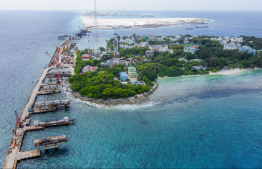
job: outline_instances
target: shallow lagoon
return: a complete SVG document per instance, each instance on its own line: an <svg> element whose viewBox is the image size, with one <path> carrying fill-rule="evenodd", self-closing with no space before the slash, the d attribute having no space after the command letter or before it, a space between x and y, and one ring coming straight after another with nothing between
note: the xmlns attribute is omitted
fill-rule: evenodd
<svg viewBox="0 0 262 169"><path fill-rule="evenodd" d="M77 124L69 126L52 128L41 131L28 133L23 143L22 150L28 150L33 149L32 140L43 137L66 134L70 142L61 145L57 151L53 151L53 155L48 152L44 152L41 158L23 161L18 164L18 168L37 167L46 167L50 168L59 167L102 167L113 168L117 167L166 168L171 167L186 168L195 167L199 168L210 167L218 168L233 167L260 167L262 158L261 145L262 108L259 106L262 98L262 71L258 70L230 76L193 76L162 79L158 80L159 88L150 97L151 102L143 105L134 105L118 106L112 109L106 109L96 108L71 99L71 106L70 111L62 111L32 116L32 120L41 119L41 120L60 119L67 115L71 119L76 119ZM42 100L66 98L64 93L54 95L39 97L37 101Z"/></svg>

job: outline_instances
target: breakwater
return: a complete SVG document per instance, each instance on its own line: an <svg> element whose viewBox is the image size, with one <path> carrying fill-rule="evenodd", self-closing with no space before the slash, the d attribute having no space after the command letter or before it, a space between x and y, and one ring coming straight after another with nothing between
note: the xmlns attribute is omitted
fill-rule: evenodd
<svg viewBox="0 0 262 169"><path fill-rule="evenodd" d="M22 143L24 136L26 133L26 131L43 129L42 127L38 127L34 128L26 126L29 125L30 121L29 117L31 113L30 110L33 106L37 97L38 94L44 94L40 92L39 92L41 87L44 85L44 80L45 80L49 70L53 69L55 67L51 66L51 67L45 68L34 87L25 105L19 118L19 121L17 118L16 126L14 130L13 131L13 137L10 144L3 168L5 169L10 168L15 169L18 161L25 159L42 156L41 155L41 150L39 149L34 150L25 152L20 151ZM51 60L55 60L56 58L55 57L59 56L59 50L56 50ZM59 44L58 48L62 47L69 39L69 38ZM51 93L47 93L45 94L49 94Z"/></svg>

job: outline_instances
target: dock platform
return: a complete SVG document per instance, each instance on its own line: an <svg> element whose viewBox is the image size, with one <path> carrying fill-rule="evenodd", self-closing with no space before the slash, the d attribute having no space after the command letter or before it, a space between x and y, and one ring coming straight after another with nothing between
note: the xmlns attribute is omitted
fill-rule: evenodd
<svg viewBox="0 0 262 169"><path fill-rule="evenodd" d="M36 149L36 150L27 151L25 152L21 152L17 153L16 158L16 160L28 159L31 158L40 157L41 155L41 150L40 149Z"/></svg>
<svg viewBox="0 0 262 169"><path fill-rule="evenodd" d="M64 117L64 119L59 120L49 121L39 122L38 120L34 121L34 126L36 127L40 127L40 126L44 127L48 127L59 126L72 124L76 123L75 120L76 119L73 119L69 120L68 117Z"/></svg>
<svg viewBox="0 0 262 169"><path fill-rule="evenodd" d="M48 75L47 73L47 78L57 78L58 77L58 73L49 73ZM73 75L70 73L59 73L59 77L70 77Z"/></svg>
<svg viewBox="0 0 262 169"><path fill-rule="evenodd" d="M59 109L66 109L70 107L70 101L68 100L55 100L55 101L39 102L35 103L34 106L35 108L34 109L30 108L29 109L30 114L39 113L52 112Z"/></svg>

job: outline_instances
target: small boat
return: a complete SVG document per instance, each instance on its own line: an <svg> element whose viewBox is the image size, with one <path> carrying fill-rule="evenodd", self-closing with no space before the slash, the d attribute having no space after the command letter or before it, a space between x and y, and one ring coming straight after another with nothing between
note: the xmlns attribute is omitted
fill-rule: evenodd
<svg viewBox="0 0 262 169"><path fill-rule="evenodd" d="M212 80L213 80L213 78L209 78Z"/></svg>
<svg viewBox="0 0 262 169"><path fill-rule="evenodd" d="M199 79L196 80L199 81Z"/></svg>

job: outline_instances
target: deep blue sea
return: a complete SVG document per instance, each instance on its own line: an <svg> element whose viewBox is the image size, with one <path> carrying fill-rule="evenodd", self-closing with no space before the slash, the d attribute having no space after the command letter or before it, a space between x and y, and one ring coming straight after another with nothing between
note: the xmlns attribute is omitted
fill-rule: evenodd
<svg viewBox="0 0 262 169"><path fill-rule="evenodd" d="M262 109L261 105L262 95L262 69L229 76L198 76L158 79L159 87L150 97L150 101L144 105L124 106L119 106L109 109L98 108L90 106L72 98L70 93L63 92L53 95L37 97L37 101L45 101L59 99L71 99L71 108L67 111L61 111L30 116L32 123L35 119L42 121L62 118L67 116L71 119L76 119L76 125L50 128L40 131L28 132L23 141L22 151L33 150L33 140L51 136L66 135L70 141L60 145L59 150L52 150L53 154L43 151L41 158L26 160L18 163L18 168L127 168L262 168ZM15 126L15 110L21 112L33 88L44 68L48 64L50 59L45 52L52 54L56 48L53 43L58 44L57 36L66 34L72 35L78 31L78 26L82 25L79 12L75 11L0 11L0 58L1 62L0 77L0 166L3 166L12 135L12 131ZM223 11L219 12L207 11L202 12L176 11L132 11L129 13L142 14L154 14L158 17L198 17L212 19L208 29L199 29L192 31L185 30L185 26L145 29L136 30L137 35L175 35L179 34L235 36L244 35L262 37L262 12ZM114 31L99 31L101 46L105 45L105 39L113 37ZM131 35L134 30L118 30L120 36ZM86 37L79 42L78 46L82 49L88 46Z"/></svg>

